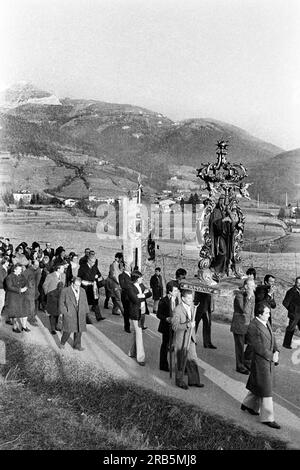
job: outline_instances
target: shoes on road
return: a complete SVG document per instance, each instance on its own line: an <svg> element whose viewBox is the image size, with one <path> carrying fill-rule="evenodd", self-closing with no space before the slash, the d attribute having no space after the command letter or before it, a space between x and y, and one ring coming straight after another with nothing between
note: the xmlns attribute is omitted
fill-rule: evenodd
<svg viewBox="0 0 300 470"><path fill-rule="evenodd" d="M57 327L55 327L55 330L60 332L61 330L61 328Z"/></svg>
<svg viewBox="0 0 300 470"><path fill-rule="evenodd" d="M180 388L187 390L188 388L188 386L183 382L177 382L176 385L177 386Z"/></svg>
<svg viewBox="0 0 300 470"><path fill-rule="evenodd" d="M162 371L169 372L170 371L169 367L160 367L161 372Z"/></svg>
<svg viewBox="0 0 300 470"><path fill-rule="evenodd" d="M191 386L199 388L203 388L204 386L205 385L201 383L199 384L189 384L189 386Z"/></svg>
<svg viewBox="0 0 300 470"><path fill-rule="evenodd" d="M276 429L280 429L282 427L274 421L270 422L270 421L266 422L262 422L262 424L264 424L272 428Z"/></svg>
<svg viewBox="0 0 300 470"><path fill-rule="evenodd" d="M247 411L252 415L259 415L259 413L248 407L243 404L241 404L241 410L243 411Z"/></svg>
<svg viewBox="0 0 300 470"><path fill-rule="evenodd" d="M145 366L145 362L143 361L139 362L138 360L137 363L141 366Z"/></svg>
<svg viewBox="0 0 300 470"><path fill-rule="evenodd" d="M287 345L285 345L283 344L282 346L287 349L292 349L292 347Z"/></svg>
<svg viewBox="0 0 300 470"><path fill-rule="evenodd" d="M13 321L9 319L4 322L9 325L13 325Z"/></svg>
<svg viewBox="0 0 300 470"><path fill-rule="evenodd" d="M144 327L146 326L142 327L142 330L145 330L149 327Z"/></svg>
<svg viewBox="0 0 300 470"><path fill-rule="evenodd" d="M31 331L28 327L24 328L23 326L22 330L26 332L30 332Z"/></svg>
<svg viewBox="0 0 300 470"><path fill-rule="evenodd" d="M98 322L102 320L105 320L107 318L105 317L101 317L96 319Z"/></svg>
<svg viewBox="0 0 300 470"><path fill-rule="evenodd" d="M72 349L80 351L84 351L86 349L82 347L78 348L79 347L75 347Z"/></svg>
<svg viewBox="0 0 300 470"><path fill-rule="evenodd" d="M120 313L116 312L112 312L112 315L115 315L120 316Z"/></svg>
<svg viewBox="0 0 300 470"><path fill-rule="evenodd" d="M130 328L126 329L128 328L124 328L124 331L128 333L132 333L131 332Z"/></svg>
<svg viewBox="0 0 300 470"><path fill-rule="evenodd" d="M246 368L242 369L236 369L236 371L240 373L245 375L249 375L250 371L249 373L249 370Z"/></svg>
<svg viewBox="0 0 300 470"><path fill-rule="evenodd" d="M56 335L57 334L55 330L52 330L51 333L52 335Z"/></svg>
<svg viewBox="0 0 300 470"><path fill-rule="evenodd" d="M217 349L217 347L212 344L208 344L210 345L205 345L204 348L215 349Z"/></svg>

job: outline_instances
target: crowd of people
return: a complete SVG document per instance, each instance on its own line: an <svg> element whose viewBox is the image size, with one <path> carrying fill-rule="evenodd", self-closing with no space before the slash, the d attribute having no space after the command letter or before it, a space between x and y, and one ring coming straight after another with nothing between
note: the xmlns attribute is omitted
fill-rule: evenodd
<svg viewBox="0 0 300 470"><path fill-rule="evenodd" d="M146 315L150 313L146 300L153 297L153 312L159 320L158 330L162 336L159 360L160 370L172 373L174 361L175 382L178 387L186 389L190 386L202 388L196 350L198 328L201 320L203 325L203 348L217 349L211 338L211 317L214 310L214 296L204 292L194 292L182 288L182 281L188 276L184 268L176 269L175 278L166 283L165 290L160 268L156 267L148 289L144 282L143 275L135 266L132 270L127 264L121 252L116 253L106 278L101 274L95 252L88 247L81 258L74 252L67 253L61 245L55 251L48 242L43 249L37 241L30 246L24 241L14 249L8 238L0 238L0 311L3 319L12 326L12 331L17 334L23 332L30 333L30 326L39 325L36 318L39 310L48 314L51 334L55 335L62 330L59 346L62 350L73 332L73 348L82 351L81 338L87 324L92 323L91 312L95 314L96 321L105 320L100 307L100 289L105 288L104 310L112 299L112 315L123 315L124 331L133 335L128 355L136 360L139 365L144 366L146 359L143 336ZM255 268L249 268L242 286L235 291L231 329L234 339L236 371L249 376L247 384L248 393L241 406L242 410L261 417L262 422L273 428L281 428L274 420L272 396L272 382L273 366L279 363L279 349L272 330L272 310L276 307L275 294L275 276L271 274L266 275L262 284L258 285ZM296 327L300 328L300 277L297 277L294 286L286 292L283 303L288 312L289 323L286 329L283 346L291 350L291 343ZM62 327L58 326L60 316L62 320Z"/></svg>

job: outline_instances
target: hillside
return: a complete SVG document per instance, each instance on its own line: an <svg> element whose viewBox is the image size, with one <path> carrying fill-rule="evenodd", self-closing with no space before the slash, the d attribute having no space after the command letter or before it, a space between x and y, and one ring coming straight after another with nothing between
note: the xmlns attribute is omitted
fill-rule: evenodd
<svg viewBox="0 0 300 470"><path fill-rule="evenodd" d="M71 157L81 155L93 163L87 176L86 163L82 167L81 176L85 175L87 183L90 179L101 178L101 175L90 175L95 169L97 160L107 160L113 165L124 168L125 173L135 170L145 175L144 181L149 188L160 189L166 187L170 177L174 175L170 170L171 165L178 167L184 164L194 170L204 162L215 160L216 141L222 139L229 140L229 149L228 160L241 162L247 165L268 161L283 150L254 137L238 127L211 119L191 119L176 123L161 114L134 105L108 103L92 100L59 99L50 93L39 90L28 84L20 84L4 94L5 99L0 107L0 151L20 155L47 156L59 166L64 165L66 152ZM128 186L125 181L120 183L123 189ZM126 174L125 179L133 180Z"/></svg>
<svg viewBox="0 0 300 470"><path fill-rule="evenodd" d="M300 200L300 149L296 149L291 151L281 153L269 160L268 164L257 164L248 166L249 181L253 181L253 185L250 186L250 192L255 198L259 192L261 200L272 201L278 204L284 204L286 200L286 194L287 192L289 202L295 203Z"/></svg>

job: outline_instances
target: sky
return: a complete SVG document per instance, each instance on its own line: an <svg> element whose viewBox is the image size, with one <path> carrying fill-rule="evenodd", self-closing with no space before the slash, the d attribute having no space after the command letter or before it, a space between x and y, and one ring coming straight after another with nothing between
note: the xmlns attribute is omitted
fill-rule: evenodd
<svg viewBox="0 0 300 470"><path fill-rule="evenodd" d="M61 97L96 99L103 101L138 105L161 113L176 121L191 118L213 118L239 126L254 135L287 150L300 147L300 120L298 115L300 106L300 0L0 0L0 89L22 80L28 81Z"/></svg>

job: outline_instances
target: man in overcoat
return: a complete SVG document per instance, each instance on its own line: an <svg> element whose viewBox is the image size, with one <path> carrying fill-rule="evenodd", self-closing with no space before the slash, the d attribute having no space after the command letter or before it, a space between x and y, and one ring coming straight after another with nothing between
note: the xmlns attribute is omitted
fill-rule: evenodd
<svg viewBox="0 0 300 470"><path fill-rule="evenodd" d="M194 318L195 316L193 301L193 293L188 290L182 290L181 295L182 302L175 308L171 320L172 329L175 332L173 342L176 359L175 380L178 387L185 389L189 388L188 387L184 380L185 368L188 376L188 385L192 386L201 387L205 386L200 381L200 374L197 362L195 324Z"/></svg>
<svg viewBox="0 0 300 470"><path fill-rule="evenodd" d="M251 363L252 355L251 345L250 347L249 343L244 351L247 340L246 335L250 321L254 318L255 296L254 292L256 287L254 279L248 278L244 281L243 289L236 291L234 299L234 311L232 319L230 331L233 333L235 346L236 366L236 371L248 375Z"/></svg>
<svg viewBox="0 0 300 470"><path fill-rule="evenodd" d="M283 347L288 349L292 349L291 344L292 340L296 327L300 330L300 277L297 277L295 281L295 285L290 289L286 292L283 302L282 301L283 305L288 311L289 324L287 326L283 343Z"/></svg>
<svg viewBox="0 0 300 470"><path fill-rule="evenodd" d="M255 313L255 317L251 322L248 328L247 335L249 343L253 351L250 373L246 386L249 391L242 404L241 409L255 415L260 415L260 419L263 424L275 429L281 429L274 419L274 415L272 393L273 367L278 364L279 358L279 352L274 335L269 322L270 311L270 307L266 304L261 303L257 308Z"/></svg>
<svg viewBox="0 0 300 470"><path fill-rule="evenodd" d="M179 304L178 295L179 290L176 281L169 281L166 286L167 295L159 301L157 313L157 317L160 321L158 328L158 332L162 333L162 342L160 350L160 356L159 369L165 371L169 371L168 355L169 349L171 346L172 335L171 322L172 315L175 308Z"/></svg>
<svg viewBox="0 0 300 470"><path fill-rule="evenodd" d="M75 276L72 280L71 285L63 289L62 289L59 300L59 310L62 317L62 326L63 334L62 334L60 347L63 349L71 334L74 333L73 348L81 351L85 349L81 347L81 340L82 332L86 332L86 316L89 312L89 308L85 290L81 286L81 279Z"/></svg>
<svg viewBox="0 0 300 470"><path fill-rule="evenodd" d="M55 335L56 331L60 331L60 328L58 327L59 311L59 298L61 290L65 286L65 282L64 265L58 263L55 267L53 272L47 275L43 285L43 289L47 297L46 304L46 309L50 317L50 322L51 334Z"/></svg>

